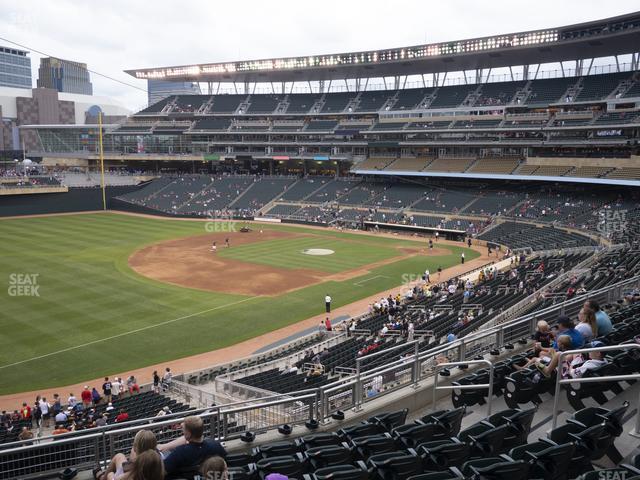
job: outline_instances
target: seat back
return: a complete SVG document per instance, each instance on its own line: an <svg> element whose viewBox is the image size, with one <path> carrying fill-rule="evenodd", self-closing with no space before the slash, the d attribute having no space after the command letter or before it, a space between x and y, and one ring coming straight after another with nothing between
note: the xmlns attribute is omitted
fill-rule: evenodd
<svg viewBox="0 0 640 480"><path fill-rule="evenodd" d="M422 463L420 457L402 452L391 453L370 457L369 461L374 467L379 478L403 480L413 475L422 474Z"/></svg>
<svg viewBox="0 0 640 480"><path fill-rule="evenodd" d="M345 439L351 439L359 437L375 435L381 432L381 427L375 424L368 422L363 422L363 423L342 429L338 432L341 437Z"/></svg>
<svg viewBox="0 0 640 480"><path fill-rule="evenodd" d="M558 480L566 478L569 468L571 464L575 448L575 444L570 443L559 445L549 447L549 448L529 454L532 459L533 468L532 475L536 478L540 477L549 480Z"/></svg>
<svg viewBox="0 0 640 480"><path fill-rule="evenodd" d="M248 453L228 453L225 458L228 467L243 467L248 464L253 463L254 459L252 455Z"/></svg>
<svg viewBox="0 0 640 480"><path fill-rule="evenodd" d="M388 434L381 434L365 437L353 438L352 443L361 457L365 459L373 455L397 451L396 441Z"/></svg>
<svg viewBox="0 0 640 480"><path fill-rule="evenodd" d="M269 443L256 448L254 456L256 458L265 458L290 455L295 455L299 451L299 447L292 442L275 442L273 443Z"/></svg>
<svg viewBox="0 0 640 480"><path fill-rule="evenodd" d="M316 470L312 477L315 480L369 480L369 473L365 470L356 467L351 465L337 465L334 466L323 468Z"/></svg>
<svg viewBox="0 0 640 480"><path fill-rule="evenodd" d="M418 452L422 457L426 469L431 470L443 470L450 467L459 467L469 459L470 449L469 445L463 442L445 441L439 442L431 442L423 444L418 447Z"/></svg>
<svg viewBox="0 0 640 480"><path fill-rule="evenodd" d="M290 455L285 456L273 457L260 460L255 465L263 478L272 473L279 473L290 477L301 478L305 471L305 467L296 456Z"/></svg>
<svg viewBox="0 0 640 480"><path fill-rule="evenodd" d="M312 448L321 446L332 445L338 445L342 443L342 439L335 433L333 432L331 433L319 433L305 436L298 440L298 443L306 448Z"/></svg>
<svg viewBox="0 0 640 480"><path fill-rule="evenodd" d="M331 445L327 446L315 447L307 450L305 454L313 463L315 469L339 465L350 464L353 460L353 454L351 450L344 445Z"/></svg>
<svg viewBox="0 0 640 480"><path fill-rule="evenodd" d="M482 479L501 480L529 480L530 463L521 460L519 461L507 461L484 467L472 468L477 476Z"/></svg>
<svg viewBox="0 0 640 480"><path fill-rule="evenodd" d="M466 410L465 407L461 407L447 411L440 416L435 417L435 422L443 429L447 436L456 436L459 432L461 427L462 419Z"/></svg>
<svg viewBox="0 0 640 480"><path fill-rule="evenodd" d="M501 453L503 448L503 443L509 427L506 425L501 425L503 426L496 427L486 431L478 435L474 435L470 437L471 441L470 444L472 449L471 456L476 456L495 455Z"/></svg>
<svg viewBox="0 0 640 480"><path fill-rule="evenodd" d="M387 431L391 432L390 431L399 426L404 424L408 413L408 409L398 410L399 411L385 413L377 415L368 419L370 423L378 424Z"/></svg>
<svg viewBox="0 0 640 480"><path fill-rule="evenodd" d="M411 425L403 425L394 429L392 432L392 436L396 438L406 446L412 448L429 441L435 437L437 428L436 424L415 424Z"/></svg>

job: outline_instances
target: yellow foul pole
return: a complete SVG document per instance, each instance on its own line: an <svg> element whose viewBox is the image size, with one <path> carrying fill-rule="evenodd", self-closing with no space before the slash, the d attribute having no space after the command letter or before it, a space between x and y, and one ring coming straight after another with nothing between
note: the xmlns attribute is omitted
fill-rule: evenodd
<svg viewBox="0 0 640 480"><path fill-rule="evenodd" d="M106 210L106 196L105 189L104 166L103 138L102 123L102 112L99 112L98 122L99 128L99 156L101 172L101 183L103 206L103 210Z"/></svg>

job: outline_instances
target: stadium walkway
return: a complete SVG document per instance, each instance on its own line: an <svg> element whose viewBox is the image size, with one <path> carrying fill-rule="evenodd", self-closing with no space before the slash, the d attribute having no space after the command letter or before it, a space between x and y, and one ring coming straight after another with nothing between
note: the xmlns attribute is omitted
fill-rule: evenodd
<svg viewBox="0 0 640 480"><path fill-rule="evenodd" d="M322 313L308 319L228 347L163 363L125 372L115 373L109 377L117 376L124 379L133 374L140 384L152 383L152 371L157 370L161 376L166 367L170 367L174 375L210 367L215 365L229 362L247 357L266 346L278 343L303 331L315 327L326 318L326 314ZM52 400L54 393L59 393L64 402L69 392L73 392L78 396L85 385L97 388L99 392L104 378L98 378L80 383L60 387L0 396L0 410L12 411L19 408L25 401L31 406L38 394ZM480 257L443 270L440 281L442 282L478 268L492 261L498 261L497 257L488 257L484 246L475 245L471 248L480 253ZM396 293L403 287L399 286L335 309L331 313L332 318L349 316L354 317L368 311L369 305L384 296ZM440 240L439 244L461 246L460 242ZM432 281L438 281L436 273L431 273Z"/></svg>

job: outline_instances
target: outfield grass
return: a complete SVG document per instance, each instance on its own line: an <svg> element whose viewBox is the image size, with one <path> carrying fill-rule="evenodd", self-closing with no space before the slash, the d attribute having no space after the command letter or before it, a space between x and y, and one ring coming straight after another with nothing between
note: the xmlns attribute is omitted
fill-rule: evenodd
<svg viewBox="0 0 640 480"><path fill-rule="evenodd" d="M127 260L132 252L146 245L168 239L205 234L203 222L154 219L113 214L93 214L1 220L0 277L2 284L0 314L0 395L74 383L228 346L321 313L325 292L332 294L334 307L338 307L401 284L405 275L457 264L463 247L448 247L452 254L436 257L416 256L378 267L367 274L344 282L326 282L273 298L212 293L165 284L140 276L128 267ZM243 261L261 262L288 268L315 268L329 272L337 272L398 255L397 246L416 246L415 241L277 225L265 225L261 228L314 234L318 241L280 244L276 240L265 255L256 253L265 245L257 244L236 247L219 253L230 256L238 254ZM9 296L9 290L16 274L37 274L38 296ZM319 260L323 263L330 257L315 257L293 254L309 247L335 249L334 260L323 267L313 263ZM468 261L479 255L475 252L465 249Z"/></svg>

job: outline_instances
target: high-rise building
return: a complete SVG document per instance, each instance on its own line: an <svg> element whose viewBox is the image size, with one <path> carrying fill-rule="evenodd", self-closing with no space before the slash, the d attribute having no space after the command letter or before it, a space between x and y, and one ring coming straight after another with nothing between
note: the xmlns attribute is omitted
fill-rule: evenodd
<svg viewBox="0 0 640 480"><path fill-rule="evenodd" d="M169 96L173 95L196 94L201 94L200 86L196 83L190 82L174 82L159 80L148 80L148 103L151 105Z"/></svg>
<svg viewBox="0 0 640 480"><path fill-rule="evenodd" d="M19 88L32 88L31 60L27 55L29 52L13 48L0 46L0 86Z"/></svg>
<svg viewBox="0 0 640 480"><path fill-rule="evenodd" d="M52 57L41 58L39 70L39 77L37 81L37 86L39 87L55 89L60 92L89 95L93 94L92 86L86 64Z"/></svg>

